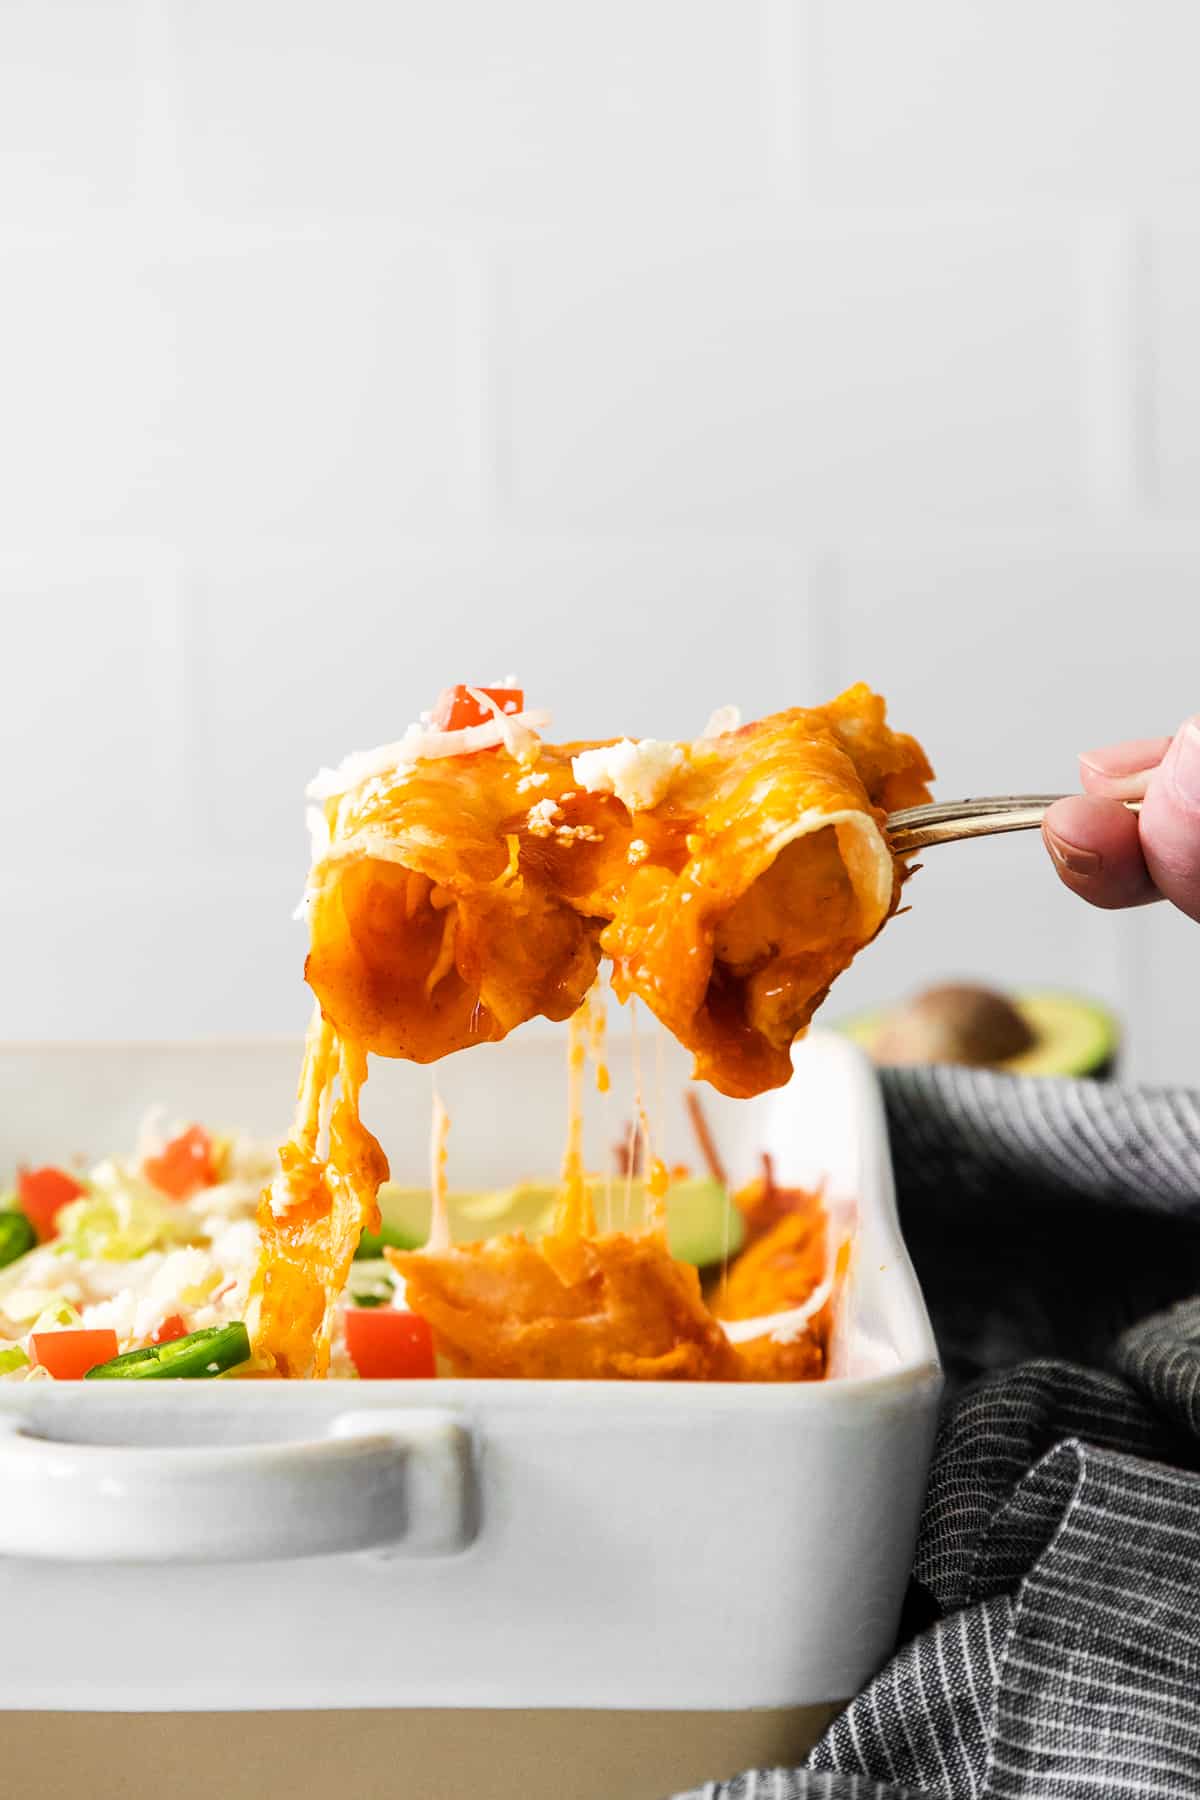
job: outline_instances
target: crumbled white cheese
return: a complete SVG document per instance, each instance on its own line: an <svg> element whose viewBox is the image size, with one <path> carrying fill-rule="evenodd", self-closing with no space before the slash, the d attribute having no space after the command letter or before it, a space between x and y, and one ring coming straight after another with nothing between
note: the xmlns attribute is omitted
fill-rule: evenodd
<svg viewBox="0 0 1200 1800"><path fill-rule="evenodd" d="M423 760L440 759L480 750L504 747L521 763L535 760L540 741L538 733L550 723L550 715L542 711L527 711L517 714L502 714L497 707L485 723L451 731L439 729L423 721L409 726L402 739L370 751L351 753L336 769L322 768L306 789L307 799L318 801L345 793L372 778L390 774Z"/></svg>
<svg viewBox="0 0 1200 1800"><path fill-rule="evenodd" d="M517 794L524 793L531 790L536 790L546 786L549 778L545 772L532 770L517 782L516 787Z"/></svg>
<svg viewBox="0 0 1200 1800"><path fill-rule="evenodd" d="M629 861L636 864L645 860L649 854L649 846L645 841L639 838L634 838L628 846L628 857Z"/></svg>
<svg viewBox="0 0 1200 1800"><path fill-rule="evenodd" d="M207 1295L222 1280L222 1271L204 1249L196 1246L189 1246L169 1253L150 1283L149 1294L161 1301L196 1303Z"/></svg>
<svg viewBox="0 0 1200 1800"><path fill-rule="evenodd" d="M557 841L564 844L576 841L603 842L603 834L590 824L579 824L577 825L563 825L556 828L554 834Z"/></svg>
<svg viewBox="0 0 1200 1800"><path fill-rule="evenodd" d="M616 743L581 753L572 759L573 774L580 787L590 793L612 793L632 812L648 810L660 801L687 760L686 748L676 743L647 739L636 742L622 738Z"/></svg>
<svg viewBox="0 0 1200 1800"><path fill-rule="evenodd" d="M134 1337L137 1300L133 1288L126 1287L113 1296L82 1308L81 1317L83 1327L90 1329L112 1328L121 1342ZM153 1310L151 1329L158 1319L162 1309L156 1306Z"/></svg>
<svg viewBox="0 0 1200 1800"><path fill-rule="evenodd" d="M545 798L531 807L527 816L527 828L533 835L547 838L554 835L560 814L557 804L551 798Z"/></svg>
<svg viewBox="0 0 1200 1800"><path fill-rule="evenodd" d="M702 734L702 739L712 739L727 735L739 729L741 722L741 711L737 705L726 705L715 710L710 717Z"/></svg>
<svg viewBox="0 0 1200 1800"><path fill-rule="evenodd" d="M212 1231L211 1255L214 1262L229 1272L242 1268L252 1269L257 1259L259 1244L259 1232L256 1220L252 1217L246 1217L225 1225L219 1232Z"/></svg>

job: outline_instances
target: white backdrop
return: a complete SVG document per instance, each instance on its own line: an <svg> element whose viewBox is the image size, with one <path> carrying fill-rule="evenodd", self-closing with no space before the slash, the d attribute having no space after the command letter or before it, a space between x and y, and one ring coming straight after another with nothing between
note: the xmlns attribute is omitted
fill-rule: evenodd
<svg viewBox="0 0 1200 1800"><path fill-rule="evenodd" d="M932 752L942 794L1072 786L1077 748L1171 728L1200 706L1200 126L1193 99L1200 13L1184 0L827 0L612 0L603 7L492 0L0 0L0 718L3 722L0 1035L98 1036L292 1029L305 1018L302 928L288 922L306 862L300 790L317 763L394 734L449 680L517 671L563 732L688 733L730 699L752 713L870 679ZM844 980L830 1011L876 1002L946 973L1082 987L1126 1010L1136 1074L1200 1079L1191 1020L1200 997L1200 929L1156 909L1118 918L1093 914L1059 891L1031 838L934 852L911 894L915 906Z"/></svg>

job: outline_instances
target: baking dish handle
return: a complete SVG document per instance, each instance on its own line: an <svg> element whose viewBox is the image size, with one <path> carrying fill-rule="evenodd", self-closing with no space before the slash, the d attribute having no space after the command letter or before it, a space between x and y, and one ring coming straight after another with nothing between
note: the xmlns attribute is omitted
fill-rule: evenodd
<svg viewBox="0 0 1200 1800"><path fill-rule="evenodd" d="M476 1532L471 1445L465 1425L450 1412L413 1408L350 1413L334 1418L324 1438L273 1443L156 1447L78 1443L38 1435L18 1416L0 1416L0 1556L112 1563L188 1563L292 1558L371 1550L404 1555L449 1554L466 1546Z"/></svg>

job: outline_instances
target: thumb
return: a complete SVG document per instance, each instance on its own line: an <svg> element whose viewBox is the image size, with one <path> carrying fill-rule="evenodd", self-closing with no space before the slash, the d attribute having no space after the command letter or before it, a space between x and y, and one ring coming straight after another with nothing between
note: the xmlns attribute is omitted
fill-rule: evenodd
<svg viewBox="0 0 1200 1800"><path fill-rule="evenodd" d="M1192 718L1181 727L1147 785L1140 816L1140 837L1146 864L1158 890L1185 914L1200 921L1200 718Z"/></svg>

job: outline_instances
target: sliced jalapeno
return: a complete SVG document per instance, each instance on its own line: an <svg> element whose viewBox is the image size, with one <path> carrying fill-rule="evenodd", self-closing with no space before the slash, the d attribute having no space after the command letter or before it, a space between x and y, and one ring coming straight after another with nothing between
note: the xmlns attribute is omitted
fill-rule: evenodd
<svg viewBox="0 0 1200 1800"><path fill-rule="evenodd" d="M0 1268L12 1263L36 1246L37 1236L35 1229L23 1211L14 1208L0 1211Z"/></svg>
<svg viewBox="0 0 1200 1800"><path fill-rule="evenodd" d="M243 1323L237 1322L225 1326L205 1328L160 1345L152 1345L127 1352L89 1370L85 1378L209 1378L223 1373L250 1359L251 1349L247 1329Z"/></svg>

